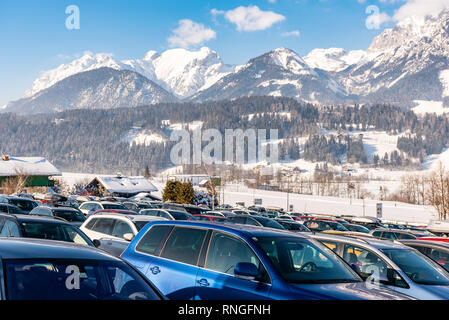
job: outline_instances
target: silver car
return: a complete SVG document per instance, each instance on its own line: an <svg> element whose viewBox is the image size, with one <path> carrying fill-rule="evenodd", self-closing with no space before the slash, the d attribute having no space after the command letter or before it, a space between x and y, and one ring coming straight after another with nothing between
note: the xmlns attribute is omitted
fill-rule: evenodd
<svg viewBox="0 0 449 320"><path fill-rule="evenodd" d="M365 279L372 283L387 287L395 291L409 296L416 299L429 300L445 300L449 299L449 273L443 268L435 262L417 250L397 242L376 239L364 238L354 238L317 234L310 236L323 243L344 259L347 263Z"/></svg>

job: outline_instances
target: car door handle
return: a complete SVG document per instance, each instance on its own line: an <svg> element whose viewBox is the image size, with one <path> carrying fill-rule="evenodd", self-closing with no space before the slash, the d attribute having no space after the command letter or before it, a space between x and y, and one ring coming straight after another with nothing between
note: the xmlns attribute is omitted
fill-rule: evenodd
<svg viewBox="0 0 449 320"><path fill-rule="evenodd" d="M203 279L198 280L197 282L200 286L207 287L210 285L208 281L207 280L203 278Z"/></svg>
<svg viewBox="0 0 449 320"><path fill-rule="evenodd" d="M153 266L155 267L150 268L150 271L155 275L156 275L161 272L160 268L157 266Z"/></svg>

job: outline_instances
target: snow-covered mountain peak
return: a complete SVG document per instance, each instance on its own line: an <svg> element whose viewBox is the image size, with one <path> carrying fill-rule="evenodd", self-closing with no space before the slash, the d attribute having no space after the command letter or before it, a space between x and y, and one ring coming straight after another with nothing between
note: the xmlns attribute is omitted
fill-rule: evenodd
<svg viewBox="0 0 449 320"><path fill-rule="evenodd" d="M118 70L123 68L122 64L114 59L112 54L104 53L95 54L91 52L85 52L83 56L69 63L60 65L55 69L43 72L41 76L33 82L32 88L25 93L25 97L29 97L40 91L50 87L56 83L70 76L81 72L107 67Z"/></svg>
<svg viewBox="0 0 449 320"><path fill-rule="evenodd" d="M296 54L293 50L286 48L278 48L268 53L272 63L281 67L295 74L307 74L314 73L310 68L306 62Z"/></svg>
<svg viewBox="0 0 449 320"><path fill-rule="evenodd" d="M366 57L366 52L362 50L356 50L347 52L341 48L331 48L327 49L317 49L313 50L306 56L302 59L312 68L316 68L321 69L326 71L335 72L341 71L347 68L348 66L356 64Z"/></svg>
<svg viewBox="0 0 449 320"><path fill-rule="evenodd" d="M157 51L151 50L147 52L143 59L145 61L152 61L156 59L159 55Z"/></svg>

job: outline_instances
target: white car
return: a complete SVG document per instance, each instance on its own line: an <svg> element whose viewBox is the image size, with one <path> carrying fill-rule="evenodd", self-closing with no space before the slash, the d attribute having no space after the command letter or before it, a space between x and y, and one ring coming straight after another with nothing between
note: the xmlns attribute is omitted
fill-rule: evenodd
<svg viewBox="0 0 449 320"><path fill-rule="evenodd" d="M97 213L99 214L92 215L79 227L94 243L97 247L108 252L113 255L118 256L126 249L130 242L145 225L149 222L157 220L168 220L160 217L136 215L130 215L107 213Z"/></svg>
<svg viewBox="0 0 449 320"><path fill-rule="evenodd" d="M109 209L112 210L114 209L119 210L128 210L123 204L119 203L103 201L88 201L83 203L79 206L79 210L81 210L85 216L87 216L96 211L101 210Z"/></svg>

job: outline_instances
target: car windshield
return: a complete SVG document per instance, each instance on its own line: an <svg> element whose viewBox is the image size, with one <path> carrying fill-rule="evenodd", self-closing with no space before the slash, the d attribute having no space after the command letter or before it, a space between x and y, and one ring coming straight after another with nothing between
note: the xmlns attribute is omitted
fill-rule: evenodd
<svg viewBox="0 0 449 320"><path fill-rule="evenodd" d="M267 218L258 217L254 217L254 219L255 219L265 227L278 229L282 229L285 230L285 229L282 225L277 222Z"/></svg>
<svg viewBox="0 0 449 320"><path fill-rule="evenodd" d="M28 212L32 210L36 207L39 206L34 201L22 199L9 199L9 203L10 203L16 206L22 210Z"/></svg>
<svg viewBox="0 0 449 320"><path fill-rule="evenodd" d="M366 233L369 233L370 231L369 229L362 226L354 225L345 225L345 227L351 231Z"/></svg>
<svg viewBox="0 0 449 320"><path fill-rule="evenodd" d="M53 212L54 216L62 218L70 222L83 222L87 219L84 216L84 215L77 211L73 210L56 210L54 211Z"/></svg>
<svg viewBox="0 0 449 320"><path fill-rule="evenodd" d="M188 220L192 215L186 212L170 210L167 210L173 217L176 220Z"/></svg>
<svg viewBox="0 0 449 320"><path fill-rule="evenodd" d="M329 249L313 240L289 237L257 237L257 245L261 248L271 261L283 279L291 283L331 283L354 282L361 282L360 277L348 266L344 263Z"/></svg>
<svg viewBox="0 0 449 320"><path fill-rule="evenodd" d="M55 223L51 222L50 223L40 222L30 222L21 222L21 225L23 236L27 238L33 238L53 240L69 242L90 246L94 246L90 239L85 235L80 232L79 229L71 225L59 223Z"/></svg>
<svg viewBox="0 0 449 320"><path fill-rule="evenodd" d="M299 223L292 223L284 222L280 222L281 225L285 227L285 228L289 230L300 231L308 231L308 229L306 227Z"/></svg>
<svg viewBox="0 0 449 320"><path fill-rule="evenodd" d="M37 260L5 260L5 280L7 291L7 299L12 300L141 300L145 299L160 300L159 296L147 282L129 266L122 262L114 262L90 260L66 260L41 259Z"/></svg>
<svg viewBox="0 0 449 320"><path fill-rule="evenodd" d="M102 204L104 209L120 209L125 210L127 209L124 205L120 204Z"/></svg>
<svg viewBox="0 0 449 320"><path fill-rule="evenodd" d="M330 221L328 223L332 228L333 230L342 231L349 231L346 227L339 223Z"/></svg>
<svg viewBox="0 0 449 320"><path fill-rule="evenodd" d="M146 224L150 222L151 221L135 221L134 223L136 227L137 231L140 231Z"/></svg>
<svg viewBox="0 0 449 320"><path fill-rule="evenodd" d="M416 250L398 249L383 249L382 252L387 256L404 272L405 272L410 279L419 284L428 285L449 285L449 274L443 268L426 256Z"/></svg>

